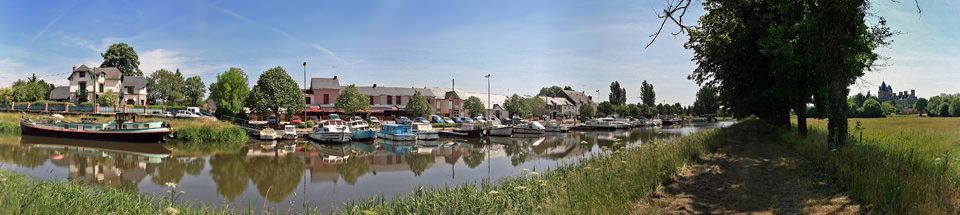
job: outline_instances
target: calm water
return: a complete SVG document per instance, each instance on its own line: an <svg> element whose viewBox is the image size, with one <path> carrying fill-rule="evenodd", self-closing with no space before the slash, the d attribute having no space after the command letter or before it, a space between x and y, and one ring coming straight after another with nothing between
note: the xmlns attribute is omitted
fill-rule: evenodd
<svg viewBox="0 0 960 215"><path fill-rule="evenodd" d="M697 132L701 129L728 126L732 122L686 124L681 127L649 128L609 131L577 131L568 133L526 137L500 137L457 139L443 139L428 146L385 141L369 142L355 142L343 145L317 145L299 141L297 148L281 146L295 142L281 142L277 147L271 147L272 142L253 141L239 153L195 156L178 155L158 144L134 144L98 142L27 136L0 139L0 169L23 172L39 178L56 180L67 179L75 182L134 190L144 193L162 193L169 189L163 185L170 181L178 184L187 193L182 197L191 202L200 201L216 206L227 202L245 207L250 202L253 208L280 211L300 211L306 206L328 210L341 206L344 201L361 199L380 194L390 197L399 193L408 193L418 186L444 186L485 179L494 180L518 174L521 168L543 171L565 162L575 162L577 158L601 153L621 147L633 147L649 142L668 139ZM620 139L628 144L613 146L614 138Z"/></svg>

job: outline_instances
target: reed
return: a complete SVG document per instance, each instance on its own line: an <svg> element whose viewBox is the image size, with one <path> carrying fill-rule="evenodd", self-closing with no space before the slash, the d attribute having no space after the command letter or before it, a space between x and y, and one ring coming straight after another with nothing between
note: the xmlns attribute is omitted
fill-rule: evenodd
<svg viewBox="0 0 960 215"><path fill-rule="evenodd" d="M749 121L726 128L703 131L693 135L679 138L669 142L644 143L642 146L624 149L604 155L581 158L576 164L572 163L561 165L556 169L539 172L535 170L523 170L512 177L495 182L485 181L442 187L421 187L408 194L398 195L389 200L383 196L376 196L363 200L348 203L333 213L340 214L559 214L628 214L639 199L651 194L662 180L672 175L681 167L706 153L715 149L734 135L756 126L756 121ZM624 144L619 141L613 144Z"/></svg>
<svg viewBox="0 0 960 215"><path fill-rule="evenodd" d="M5 122L0 121L0 136L17 135L19 135L21 132L19 124L15 123Z"/></svg>
<svg viewBox="0 0 960 215"><path fill-rule="evenodd" d="M871 207L876 212L886 214L958 214L960 208L960 174L957 170L959 161L940 157L944 155L957 157L960 132L955 127L960 124L960 119L954 118L899 118L851 119L851 128L855 128L859 120L861 129L851 130L851 144L836 150L828 148L826 141L826 121L818 120L810 120L810 132L807 138L798 137L794 132L783 131L779 134L782 139L805 157L830 173L847 189L851 197ZM862 142L860 138L861 130L863 135Z"/></svg>

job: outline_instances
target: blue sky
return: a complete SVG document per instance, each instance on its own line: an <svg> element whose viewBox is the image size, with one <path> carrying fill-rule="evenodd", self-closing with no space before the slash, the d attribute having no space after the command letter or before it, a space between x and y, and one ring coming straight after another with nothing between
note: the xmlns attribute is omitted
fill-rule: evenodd
<svg viewBox="0 0 960 215"><path fill-rule="evenodd" d="M299 84L303 80L304 60L308 77L339 77L344 84L416 87L450 87L452 79L456 79L456 88L476 92L486 91L485 74L491 74L492 93L534 95L542 86L567 85L594 96L599 92L601 101L606 100L610 82L617 80L627 89L628 103L639 103L639 85L644 79L655 85L658 102L692 104L698 86L685 78L697 66L691 60L692 52L681 47L687 36L662 35L651 48L643 48L660 23L654 12L663 8L663 1L216 1L123 1L1 1L0 7L0 86L7 86L16 79L35 73L56 84L65 84L72 65L98 66L102 59L99 55L112 43L126 42L138 51L144 74L163 68L171 70L179 68L186 76L198 75L209 84L218 73L233 67L244 68L253 83L262 71L277 66L283 66ZM917 15L914 4L874 1L874 12L887 18L893 28L904 33L896 37L894 45L880 51L889 58L883 71L867 73L852 92L876 91L876 86L885 81L897 91L916 89L920 96L926 97L945 92L960 93L960 44L950 36L960 35L957 21L960 17L960 3L949 1L921 1L925 13ZM685 23L692 24L703 11L698 8L690 13Z"/></svg>

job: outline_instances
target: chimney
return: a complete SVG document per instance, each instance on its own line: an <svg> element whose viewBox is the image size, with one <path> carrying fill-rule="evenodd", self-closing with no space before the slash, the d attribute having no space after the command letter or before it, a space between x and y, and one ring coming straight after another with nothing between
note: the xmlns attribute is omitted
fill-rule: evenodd
<svg viewBox="0 0 960 215"><path fill-rule="evenodd" d="M915 89L911 89L910 94L910 95L915 97Z"/></svg>
<svg viewBox="0 0 960 215"><path fill-rule="evenodd" d="M76 67L74 64L72 71L76 71Z"/></svg>
<svg viewBox="0 0 960 215"><path fill-rule="evenodd" d="M376 88L377 86L377 84L373 84L372 87L372 88Z"/></svg>
<svg viewBox="0 0 960 215"><path fill-rule="evenodd" d="M337 76L335 76L334 75L333 80L337 80Z"/></svg>
<svg viewBox="0 0 960 215"><path fill-rule="evenodd" d="M455 91L455 79L452 79L452 87L451 91Z"/></svg>

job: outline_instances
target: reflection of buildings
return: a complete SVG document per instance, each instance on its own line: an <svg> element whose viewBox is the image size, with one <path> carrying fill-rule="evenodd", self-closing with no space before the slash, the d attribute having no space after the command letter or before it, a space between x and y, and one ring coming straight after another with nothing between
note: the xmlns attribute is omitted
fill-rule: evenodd
<svg viewBox="0 0 960 215"><path fill-rule="evenodd" d="M71 140L68 144L50 144L54 142L66 142L61 139L38 137L25 137L22 143L25 147L45 150L52 164L61 167L68 167L68 179L77 182L136 190L139 183L149 174L148 168L158 165L170 155L169 151L157 144L143 144L115 143Z"/></svg>

